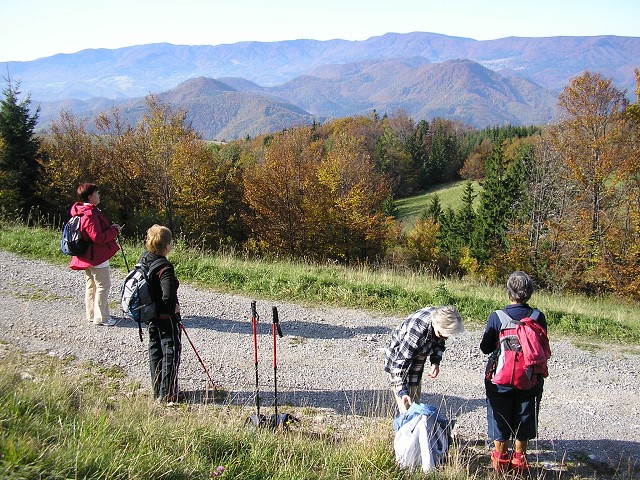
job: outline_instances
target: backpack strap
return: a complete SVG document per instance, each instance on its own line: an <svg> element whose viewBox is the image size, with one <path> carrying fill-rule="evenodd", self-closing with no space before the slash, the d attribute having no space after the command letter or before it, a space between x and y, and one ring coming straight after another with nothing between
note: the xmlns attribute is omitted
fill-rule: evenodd
<svg viewBox="0 0 640 480"><path fill-rule="evenodd" d="M149 276L152 276L155 272L156 269L160 266L165 265L166 268L168 268L169 264L168 260L165 258L158 258L150 264L148 268L149 270Z"/></svg>
<svg viewBox="0 0 640 480"><path fill-rule="evenodd" d="M164 264L164 269L160 268L160 274L165 269L169 267L169 261L164 258L159 258L154 261L149 265L147 266L148 270L148 280L150 281L153 276L156 269L163 266ZM143 338L142 327L141 322L138 322L139 332L139 336L142 343Z"/></svg>
<svg viewBox="0 0 640 480"><path fill-rule="evenodd" d="M171 265L166 258L159 258L153 262L150 266L149 271L149 278L151 282L151 278L156 279L160 284L162 275ZM162 314L158 313L158 319L164 319L171 318L171 315L167 314Z"/></svg>
<svg viewBox="0 0 640 480"><path fill-rule="evenodd" d="M513 328L522 322L515 320L503 310L496 310L495 312L498 316L501 322L501 330L508 328ZM539 310L534 308L528 316L528 317L534 319L536 322L540 314Z"/></svg>
<svg viewBox="0 0 640 480"><path fill-rule="evenodd" d="M519 322L515 320L503 310L496 310L495 312L498 316L501 323L500 331L508 328L515 328Z"/></svg>

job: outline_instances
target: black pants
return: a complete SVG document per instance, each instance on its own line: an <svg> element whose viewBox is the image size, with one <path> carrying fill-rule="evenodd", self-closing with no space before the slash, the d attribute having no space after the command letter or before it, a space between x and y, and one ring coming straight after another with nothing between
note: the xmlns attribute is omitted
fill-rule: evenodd
<svg viewBox="0 0 640 480"><path fill-rule="evenodd" d="M539 410L543 392L543 381L541 378L538 385L528 390L522 390L494 385L489 380L485 380L487 403L488 435L490 439L506 442L513 438L520 440L529 440L537 437L537 431Z"/></svg>
<svg viewBox="0 0 640 480"><path fill-rule="evenodd" d="M149 349L150 369L152 386L155 398L164 401L177 401L178 389L178 372L182 348L180 323L178 319L169 319L155 320L149 323Z"/></svg>

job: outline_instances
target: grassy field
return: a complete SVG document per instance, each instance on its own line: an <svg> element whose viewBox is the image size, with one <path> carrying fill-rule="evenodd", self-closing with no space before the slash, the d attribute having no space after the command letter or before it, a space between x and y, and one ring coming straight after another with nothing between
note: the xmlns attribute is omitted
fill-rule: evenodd
<svg viewBox="0 0 640 480"><path fill-rule="evenodd" d="M428 475L398 470L393 453L393 434L386 419L346 417L339 422L349 427L338 430L330 422L313 430L294 428L288 432L249 429L243 424L250 411L227 403L181 404L172 408L156 404L116 368L41 355L26 355L8 345L0 345L0 479L205 479L222 478L245 479L465 479L498 478L490 475L484 445L452 445L447 465ZM468 323L480 328L490 311L504 304L504 289L466 282L438 281L429 277L398 272L311 265L303 263L252 261L229 255L210 255L182 249L179 244L171 256L181 281L221 291L317 305L352 307L400 315L430 303L456 303ZM611 299L538 294L534 303L548 315L552 337L570 336L586 348L603 340L640 344L640 306ZM59 231L4 223L0 227L0 249L62 265L70 260L59 252ZM532 478L558 479L563 478L581 479L594 478L594 472L544 472L534 473ZM303 419L322 414L310 408L291 409L287 411ZM143 249L139 244L125 243L130 265ZM121 254L112 259L113 268L125 269Z"/></svg>
<svg viewBox="0 0 640 480"><path fill-rule="evenodd" d="M450 207L455 211L459 210L462 206L461 198L467 181L458 181L440 185L422 194L411 197L400 199L396 201L396 206L398 213L397 217L403 223L403 227L405 231L412 229L415 225L416 221L427 208L431 202L433 196L437 194L443 209ZM477 195L480 189L478 182L473 182L474 191ZM478 201L478 196L474 201L474 206Z"/></svg>

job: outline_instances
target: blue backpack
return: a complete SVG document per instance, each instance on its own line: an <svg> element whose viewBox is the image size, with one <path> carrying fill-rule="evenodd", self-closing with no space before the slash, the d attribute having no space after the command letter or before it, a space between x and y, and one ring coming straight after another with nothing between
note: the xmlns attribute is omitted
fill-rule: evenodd
<svg viewBox="0 0 640 480"><path fill-rule="evenodd" d="M71 217L66 223L63 228L61 243L61 250L64 255L76 256L84 254L87 250L92 241L82 238L81 227L81 220L82 214Z"/></svg>

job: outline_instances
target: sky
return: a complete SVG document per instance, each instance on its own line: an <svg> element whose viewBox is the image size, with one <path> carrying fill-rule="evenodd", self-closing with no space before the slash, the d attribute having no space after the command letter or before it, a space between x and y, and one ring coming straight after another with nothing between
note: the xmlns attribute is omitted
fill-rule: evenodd
<svg viewBox="0 0 640 480"><path fill-rule="evenodd" d="M138 0L0 0L0 62L27 61L60 53L72 53L91 48L115 48L152 43L166 42L179 45L213 45L252 41L267 42L302 39L327 40L331 39L362 40L387 33L428 32L484 40L515 36L525 37L614 35L640 37L640 0L463 0Z"/></svg>

